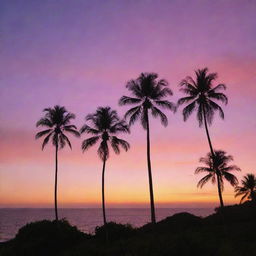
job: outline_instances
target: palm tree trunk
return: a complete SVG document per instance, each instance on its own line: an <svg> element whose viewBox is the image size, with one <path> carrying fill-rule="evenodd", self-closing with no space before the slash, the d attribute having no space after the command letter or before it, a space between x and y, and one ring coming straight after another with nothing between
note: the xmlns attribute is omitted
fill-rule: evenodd
<svg viewBox="0 0 256 256"><path fill-rule="evenodd" d="M205 112L204 106L203 108L203 115L205 128L206 132L209 145L212 156L213 157L214 157L214 153L213 148L210 137L207 124Z"/></svg>
<svg viewBox="0 0 256 256"><path fill-rule="evenodd" d="M57 200L57 181L58 165L58 144L56 144L55 160L55 190L54 194L55 202L55 220L58 221L58 215Z"/></svg>
<svg viewBox="0 0 256 256"><path fill-rule="evenodd" d="M217 177L217 182L218 188L218 192L220 203L221 208L225 207L224 206L222 195L221 186L220 185L221 181L220 183L220 178L218 174Z"/></svg>
<svg viewBox="0 0 256 256"><path fill-rule="evenodd" d="M151 214L151 221L154 225L156 222L155 212L154 199L153 187L152 176L151 168L150 151L150 134L149 125L148 110L146 110L146 116L147 134L147 158L148 170L149 186L150 196Z"/></svg>
<svg viewBox="0 0 256 256"><path fill-rule="evenodd" d="M204 106L203 108L203 115L205 128L206 132L209 145L212 156L213 159L215 155L214 152L210 137L208 129L206 117L205 112ZM225 207L224 206L222 195L221 186L220 181L221 183L219 175L217 175L217 182L218 192L220 203L221 208Z"/></svg>
<svg viewBox="0 0 256 256"><path fill-rule="evenodd" d="M104 182L105 168L106 158L105 156L103 162L102 177L102 204L103 216L103 220L105 226L107 224L105 210L105 199L104 186Z"/></svg>

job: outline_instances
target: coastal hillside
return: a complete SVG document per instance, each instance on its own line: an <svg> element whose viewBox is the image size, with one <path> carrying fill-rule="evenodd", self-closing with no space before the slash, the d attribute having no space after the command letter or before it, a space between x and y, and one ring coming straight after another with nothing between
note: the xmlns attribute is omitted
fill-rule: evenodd
<svg viewBox="0 0 256 256"><path fill-rule="evenodd" d="M45 220L28 224L21 229L13 240L1 244L0 251L0 256L39 256L47 255L68 256L97 255L112 256L116 255L125 256L138 256L147 255L151 256L166 255L174 255L185 256L189 255L230 256L237 256L256 255L255 231L256 227L256 208L252 203L248 202L241 205L226 206L223 210L216 209L216 213L204 218L198 217L188 213L179 213L169 217L153 225L149 224L139 228L133 228L129 225L123 225L110 222L105 226L97 227L94 234L86 234L80 231L75 227L71 226L67 221L63 220L57 222Z"/></svg>

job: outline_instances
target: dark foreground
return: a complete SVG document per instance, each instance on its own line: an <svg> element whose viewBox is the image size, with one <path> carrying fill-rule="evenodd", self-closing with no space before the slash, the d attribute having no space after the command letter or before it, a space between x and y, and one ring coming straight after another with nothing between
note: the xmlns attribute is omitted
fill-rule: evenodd
<svg viewBox="0 0 256 256"><path fill-rule="evenodd" d="M148 224L140 228L135 229L128 225L123 225L110 222L107 226L96 228L95 235L86 234L80 231L75 227L71 226L64 220L58 222L46 220L29 224L20 229L18 233L14 239L0 245L0 256L49 256L53 255L60 256L97 256L159 256L171 255L186 256L192 255L201 256L227 256L237 256L256 255L256 207L249 203L241 205L237 205L226 207L222 212L218 211L216 213L205 218L201 218L188 213L182 213L176 214L161 221L154 225Z"/></svg>

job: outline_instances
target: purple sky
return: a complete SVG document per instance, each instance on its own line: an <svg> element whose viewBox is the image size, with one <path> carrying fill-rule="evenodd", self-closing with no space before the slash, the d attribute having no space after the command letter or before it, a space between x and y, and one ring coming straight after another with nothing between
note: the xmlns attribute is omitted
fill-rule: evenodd
<svg viewBox="0 0 256 256"><path fill-rule="evenodd" d="M171 100L175 102L181 95L178 89L179 81L189 75L193 75L195 69L206 67L219 75L218 82L225 83L228 88L229 105L223 108L226 114L225 121L220 121L217 115L210 130L215 148L225 150L235 158L235 163L243 169L238 178L249 172L255 172L256 84L256 1L237 1L107 1L63 0L57 1L23 0L3 0L0 4L0 109L0 206L33 206L52 205L54 162L52 149L50 145L42 152L40 147L42 141L35 141L34 136L37 131L34 124L42 115L42 109L56 104L65 105L67 109L77 115L75 123L80 127L86 114L93 112L99 106L109 105L123 114L126 109L118 107L117 102L121 95L127 94L124 83L144 72L157 72L161 78L167 79L174 94ZM204 129L199 129L194 115L184 124L180 110L174 115L169 112L169 126L165 128L161 126L158 120L152 120L152 162L156 202L163 205L183 205L218 202L216 187L209 184L202 190L195 188L200 176L194 176L194 170L198 165L198 159L209 151ZM131 144L131 150L118 156L112 156L108 163L106 180L107 202L111 205L145 204L149 201L145 152L145 133L139 125L134 125L131 135L125 137ZM97 205L100 201L100 186L101 164L93 148L83 156L80 149L81 140L72 137L73 151L64 150L60 154L60 202L62 206L86 206ZM223 199L227 202L237 202L233 196L233 189L227 184Z"/></svg>

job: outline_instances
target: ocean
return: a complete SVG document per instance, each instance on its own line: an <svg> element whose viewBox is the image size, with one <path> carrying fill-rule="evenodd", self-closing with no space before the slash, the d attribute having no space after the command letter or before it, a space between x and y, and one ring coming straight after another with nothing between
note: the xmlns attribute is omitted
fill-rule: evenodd
<svg viewBox="0 0 256 256"><path fill-rule="evenodd" d="M54 209L44 208L37 209L33 208L2 208L0 211L0 241L2 242L14 238L19 229L26 224L35 221L46 219L53 220L54 218ZM103 224L102 217L102 210L99 208L86 208L82 209L78 208L70 209L72 208L63 208L59 210L59 218L64 218L70 222L70 224L77 226L81 231L93 233L96 226L99 226ZM109 208L111 209L106 209L107 221L112 221L124 224L128 223L135 227L139 227L149 222L150 222L150 209L146 208ZM204 217L213 213L215 209L211 208L157 208L156 211L157 222L176 213L183 212L188 212L198 216Z"/></svg>

